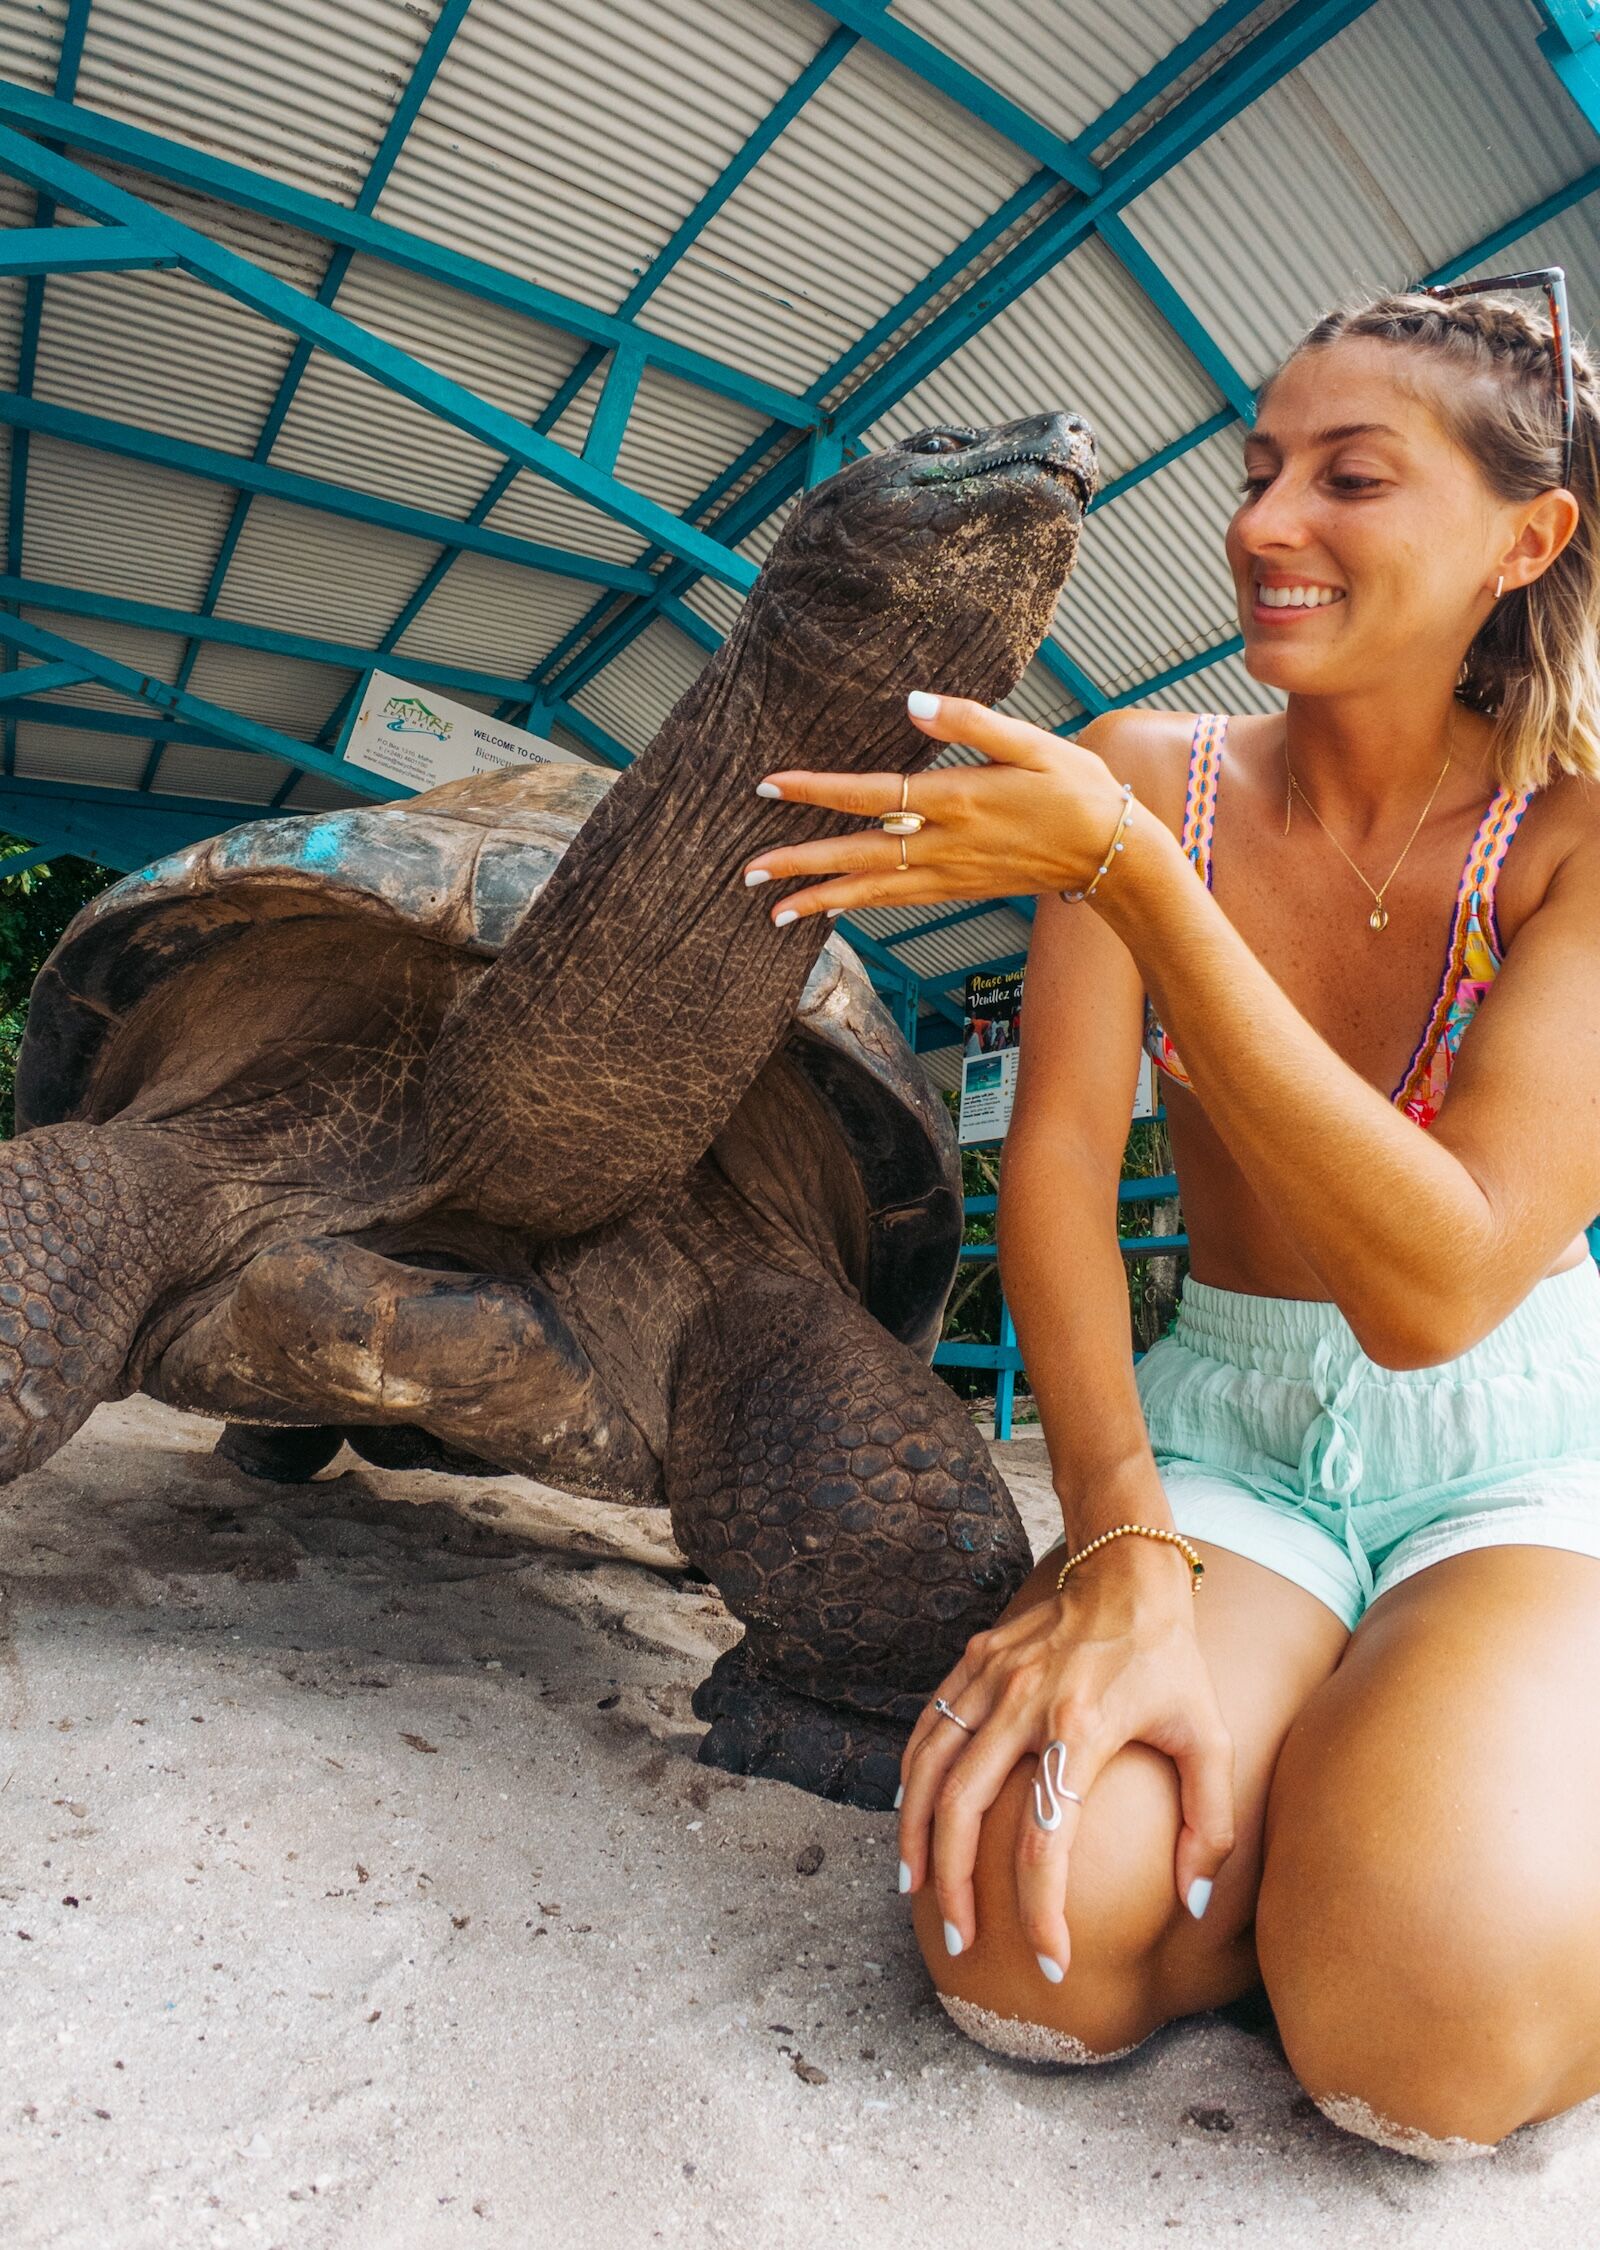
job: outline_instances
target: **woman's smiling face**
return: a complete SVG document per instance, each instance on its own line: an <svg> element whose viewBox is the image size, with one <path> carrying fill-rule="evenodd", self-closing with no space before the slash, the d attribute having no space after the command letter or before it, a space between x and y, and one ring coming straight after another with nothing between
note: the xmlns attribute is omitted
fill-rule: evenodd
<svg viewBox="0 0 1600 2250"><path fill-rule="evenodd" d="M1436 376L1420 355L1376 339L1353 337L1295 354L1272 382L1245 445L1243 498L1229 526L1225 547L1235 581L1247 667L1253 676L1285 691L1324 694L1366 686L1435 658L1451 678L1486 611L1498 557L1515 536L1516 509L1492 493L1472 457L1452 438L1430 400Z"/></svg>

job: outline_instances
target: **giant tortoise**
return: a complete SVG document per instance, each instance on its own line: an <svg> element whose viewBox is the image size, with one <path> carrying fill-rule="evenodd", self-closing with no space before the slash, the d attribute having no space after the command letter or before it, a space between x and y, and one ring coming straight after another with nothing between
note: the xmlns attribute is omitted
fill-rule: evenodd
<svg viewBox="0 0 1600 2250"><path fill-rule="evenodd" d="M526 1474L604 1499L665 1503L680 1543L746 1627L697 1692L705 1759L867 1804L889 1801L904 1733L931 1687L1026 1574L1028 1543L967 1412L927 1366L961 1239L960 1174L948 1118L848 949L815 920L778 931L740 872L775 827L753 784L783 765L913 769L931 749L903 715L911 686L994 699L1009 690L1038 641L1073 559L1094 456L1083 424L1054 415L991 432L930 431L841 471L797 507L726 643L625 774L546 765L469 778L389 807L254 821L120 881L74 920L37 983L17 1078L21 1137L0 1153L0 1473L39 1462L104 1398L134 1390L226 1420L222 1452L256 1476L307 1478L346 1441L372 1462ZM839 816L789 807L784 840L837 831Z"/></svg>

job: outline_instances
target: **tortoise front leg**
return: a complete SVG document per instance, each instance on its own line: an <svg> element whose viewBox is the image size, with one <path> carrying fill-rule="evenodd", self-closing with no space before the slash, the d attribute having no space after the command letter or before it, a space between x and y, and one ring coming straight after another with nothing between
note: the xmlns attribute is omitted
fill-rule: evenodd
<svg viewBox="0 0 1600 2250"><path fill-rule="evenodd" d="M760 1273L724 1288L686 1343L674 1396L666 1479L674 1531L686 1554L711 1577L747 1632L695 1693L694 1710L714 1723L699 1752L702 1762L788 1780L817 1794L877 1808L891 1803L901 1747L919 1710L975 1632L992 1623L1032 1564L1026 1533L968 1413L935 1374L841 1291L826 1283Z"/></svg>
<svg viewBox="0 0 1600 2250"><path fill-rule="evenodd" d="M315 1424L328 1432L384 1426L428 1431L446 1447L592 1497L639 1502L660 1500L659 1468L551 1299L537 1282L415 1268L338 1237L313 1237L260 1252L244 1269L230 1295L170 1345L148 1379L148 1388L171 1403L223 1415L232 1424ZM231 1459L246 1442L242 1436L222 1442ZM280 1452L268 1445L266 1474L273 1474Z"/></svg>
<svg viewBox="0 0 1600 2250"><path fill-rule="evenodd" d="M140 1325L163 1291L184 1274L202 1248L207 1222L175 1149L150 1128L71 1124L36 1129L0 1146L0 1483L40 1464L72 1436L100 1401L126 1393L128 1357Z"/></svg>

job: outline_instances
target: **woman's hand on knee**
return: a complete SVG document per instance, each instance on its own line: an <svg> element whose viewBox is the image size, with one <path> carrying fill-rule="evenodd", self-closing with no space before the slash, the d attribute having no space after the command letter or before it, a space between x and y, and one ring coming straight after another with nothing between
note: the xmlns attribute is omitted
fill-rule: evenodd
<svg viewBox="0 0 1600 2250"><path fill-rule="evenodd" d="M912 1733L902 1764L901 1887L917 1890L931 1871L951 1952L964 1951L976 1938L973 1880L981 1825L1015 1765L1030 1753L1038 1759L1029 1808L1018 1826L1015 1873L1019 1920L1051 1982L1069 1963L1069 1860L1083 1804L1108 1762L1129 1742L1143 1742L1169 1755L1177 1770L1181 1810L1174 1869L1178 1898L1197 1916L1205 1911L1215 1875L1233 1847L1233 1750L1194 1628L1187 1569L1169 1547L1120 1555L1109 1547L1074 1573L1066 1588L974 1638L938 1693L974 1730L966 1733L928 1705Z"/></svg>

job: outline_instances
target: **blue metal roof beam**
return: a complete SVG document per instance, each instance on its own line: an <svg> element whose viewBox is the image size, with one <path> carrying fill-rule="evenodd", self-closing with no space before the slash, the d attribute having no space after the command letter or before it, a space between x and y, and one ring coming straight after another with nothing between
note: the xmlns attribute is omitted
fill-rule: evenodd
<svg viewBox="0 0 1600 2250"><path fill-rule="evenodd" d="M765 413L781 425L808 428L818 419L816 410L776 386L630 322L368 215L66 100L55 99L0 78L0 121L51 144L75 148L284 224L409 272L422 275L608 350L636 341L649 362L693 384Z"/></svg>
<svg viewBox="0 0 1600 2250"><path fill-rule="evenodd" d="M445 0L392 114L354 206L360 214L371 214L400 154L413 121L442 64L471 0ZM311 357L311 344L302 338L296 345L262 425L251 458L267 462ZM200 604L202 615L214 612L254 496L240 492L224 530ZM320 304L332 306L355 254L348 246L336 246L315 296ZM176 686L186 688L203 643L191 638L177 669ZM148 788L154 785L166 744L159 737L152 744L141 786Z"/></svg>
<svg viewBox="0 0 1600 2250"><path fill-rule="evenodd" d="M106 620L158 633L247 648L294 660L363 673L373 664L373 651L357 644L331 641L228 618L210 617L33 578L0 576L0 603L26 606L62 615ZM521 685L509 676L431 659L407 657L408 669L420 683L463 694L505 695Z"/></svg>
<svg viewBox="0 0 1600 2250"><path fill-rule="evenodd" d="M856 436L1064 256L1107 215L1113 216L1214 132L1371 6L1373 0L1295 0L1295 4L1191 91L1108 167L1094 196L1060 205L871 375L859 389L836 402L832 419L841 432ZM732 546L799 486L796 457L790 454L737 499L716 525ZM663 597L682 594L695 574L678 568L663 575L659 592L643 602L630 621L629 639L646 625ZM883 321L832 372L856 363L904 321L897 318L893 327ZM560 683L568 694L597 668L580 653ZM1080 148L1106 137L1096 124L1079 137ZM1006 208L1011 209L1037 185L1032 181ZM540 681L553 677L553 659L547 659ZM820 382L809 395L826 395ZM1058 184L1045 174L1045 188Z"/></svg>
<svg viewBox="0 0 1600 2250"><path fill-rule="evenodd" d="M46 276L53 272L123 271L175 265L175 258L147 240L136 229L119 226L59 228L53 225L0 231L0 277Z"/></svg>
<svg viewBox="0 0 1600 2250"><path fill-rule="evenodd" d="M643 570L531 541L336 484L152 431L11 393L0 393L0 421L24 431L36 430L69 443L148 462L227 487L267 494L298 506L387 528L435 545L481 552L535 570L621 591L648 592L656 582Z"/></svg>
<svg viewBox="0 0 1600 2250"><path fill-rule="evenodd" d="M6 562L8 571L19 574L23 567L25 510L29 447L26 435L12 441L8 485ZM70 110L80 67L90 0L70 0L63 26L54 85L57 102ZM19 340L16 381L20 390L30 393L34 384L45 275L32 276L26 284ZM0 770L9 775L15 760L15 728L8 720L0 734ZM36 195L34 219L36 230L54 229L55 205L49 197ZM3 653L5 670L14 667L17 653L7 646Z"/></svg>
<svg viewBox="0 0 1600 2250"><path fill-rule="evenodd" d="M160 718L176 717L213 732L224 743L271 756L335 780L354 793L389 798L401 792L385 778L346 764L328 753L199 698L21 618L0 614L0 641L40 658L73 664L84 678L95 680L149 709ZM53 713L54 706L37 706L43 714Z"/></svg>
<svg viewBox="0 0 1600 2250"><path fill-rule="evenodd" d="M869 0L833 0L829 11L922 80L1085 195L1094 195L1100 184L1100 171L1076 143L1068 142L932 42L894 19L883 19ZM1253 393L1246 381L1152 257L1114 216L1101 222L1096 232L1222 393L1248 419L1253 418Z"/></svg>
<svg viewBox="0 0 1600 2250"><path fill-rule="evenodd" d="M647 265L618 308L618 319L631 321L765 153L856 44L853 33L835 31L786 90ZM591 344L542 410L532 426L542 434L551 431L606 357L604 347ZM454 557L447 553L426 573L384 635L380 646L385 653L395 647L418 617L452 565ZM510 465L495 476L467 518L476 524L489 517L517 474ZM346 698L329 718L320 739L335 740L349 708ZM525 697L513 705L520 712L528 707ZM612 371L614 377L622 347L618 347Z"/></svg>
<svg viewBox="0 0 1600 2250"><path fill-rule="evenodd" d="M7 126L0 126L0 169L96 218L140 225L176 252L184 270L376 380L612 518L742 592L756 576L754 565L615 478L600 472L493 404L345 316L286 284L278 276Z"/></svg>

